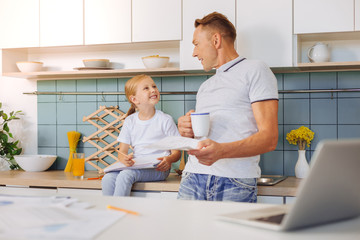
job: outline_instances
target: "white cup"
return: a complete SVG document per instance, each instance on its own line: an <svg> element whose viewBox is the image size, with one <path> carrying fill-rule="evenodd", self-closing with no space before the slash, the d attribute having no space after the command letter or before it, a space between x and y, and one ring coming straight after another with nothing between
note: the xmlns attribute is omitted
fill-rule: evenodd
<svg viewBox="0 0 360 240"><path fill-rule="evenodd" d="M198 138L207 137L209 132L210 126L210 114L208 113L204 113L194 112L192 113L191 114L191 119L192 129L194 133L195 138Z"/></svg>

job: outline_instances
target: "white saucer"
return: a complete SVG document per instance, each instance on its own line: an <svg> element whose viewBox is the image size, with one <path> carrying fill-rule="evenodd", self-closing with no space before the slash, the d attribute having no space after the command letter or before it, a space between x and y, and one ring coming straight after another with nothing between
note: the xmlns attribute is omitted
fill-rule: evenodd
<svg viewBox="0 0 360 240"><path fill-rule="evenodd" d="M75 70L111 70L114 68L106 67L80 67L76 68L72 68Z"/></svg>

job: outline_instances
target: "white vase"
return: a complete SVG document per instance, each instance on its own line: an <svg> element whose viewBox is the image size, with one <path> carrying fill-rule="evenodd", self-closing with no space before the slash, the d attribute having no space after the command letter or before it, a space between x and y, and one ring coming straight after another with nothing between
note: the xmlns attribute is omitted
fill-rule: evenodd
<svg viewBox="0 0 360 240"><path fill-rule="evenodd" d="M5 171L10 170L9 164L4 158L0 157L0 171Z"/></svg>
<svg viewBox="0 0 360 240"><path fill-rule="evenodd" d="M309 165L306 159L306 150L298 150L298 159L295 168L295 176L298 178L305 178L309 170Z"/></svg>

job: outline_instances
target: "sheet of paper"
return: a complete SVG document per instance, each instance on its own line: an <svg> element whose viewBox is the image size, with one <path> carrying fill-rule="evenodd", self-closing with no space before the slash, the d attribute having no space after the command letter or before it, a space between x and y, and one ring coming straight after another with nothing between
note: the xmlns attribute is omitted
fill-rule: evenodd
<svg viewBox="0 0 360 240"><path fill-rule="evenodd" d="M8 205L12 204L24 206L28 205L29 206L51 206L66 207L76 209L87 209L93 207L93 205L87 202L79 202L78 199L64 196L28 196L16 195L0 194L0 206Z"/></svg>
<svg viewBox="0 0 360 240"><path fill-rule="evenodd" d="M199 140L185 137L177 136L168 136L170 137L166 137L159 141L152 144L145 146L148 148L162 150L187 150L196 149L198 144Z"/></svg>
<svg viewBox="0 0 360 240"><path fill-rule="evenodd" d="M103 169L105 173L113 171L118 171L126 169L140 169L151 168L155 168L161 161L156 158L163 157L162 155L145 155L147 156L142 156L134 158L135 163L133 166L129 167L125 166L123 163L119 162L114 163L111 165Z"/></svg>
<svg viewBox="0 0 360 240"><path fill-rule="evenodd" d="M0 206L0 239L6 238L7 239L88 239L92 239L113 224L122 217L126 215L126 213L107 210L96 210L74 209L70 209L62 207L29 205L14 204L12 205Z"/></svg>
<svg viewBox="0 0 360 240"><path fill-rule="evenodd" d="M35 206L27 205L12 204L6 206L0 207L1 214L0 215L0 232L8 231L9 230L16 231L16 229L28 228L37 227L48 225L61 224L81 219L75 215L68 212L59 207L45 206L41 206L33 205Z"/></svg>
<svg viewBox="0 0 360 240"><path fill-rule="evenodd" d="M0 206L5 205L14 204L29 205L33 206L36 205L42 206L46 205L59 206L63 206L65 207L75 203L78 201L76 198L65 197L61 196L28 196L16 195L0 194Z"/></svg>

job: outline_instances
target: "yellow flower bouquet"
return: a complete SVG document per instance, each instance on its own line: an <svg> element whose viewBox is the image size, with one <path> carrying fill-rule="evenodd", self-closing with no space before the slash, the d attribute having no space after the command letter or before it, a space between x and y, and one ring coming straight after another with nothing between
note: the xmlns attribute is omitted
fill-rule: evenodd
<svg viewBox="0 0 360 240"><path fill-rule="evenodd" d="M309 148L310 146L310 144L314 137L314 132L312 131L308 128L304 126L301 126L301 127L297 129L291 130L291 132L287 133L286 138L289 143L294 145L298 145L300 151L301 150L305 150L306 144Z"/></svg>

